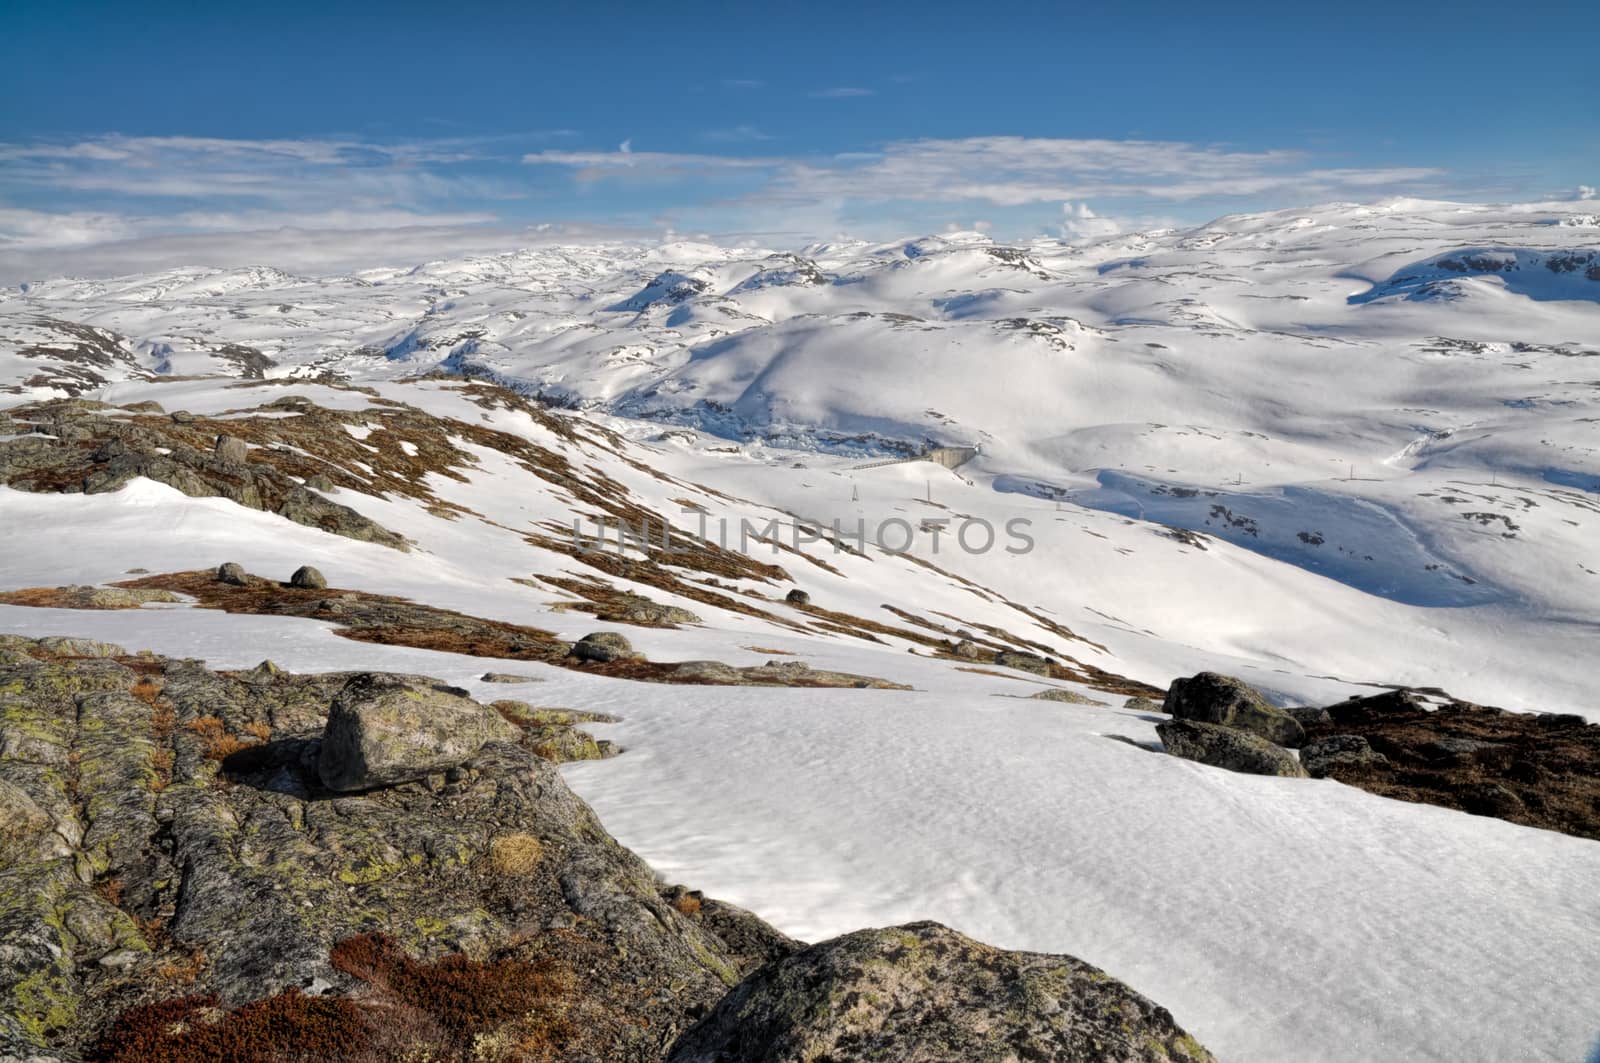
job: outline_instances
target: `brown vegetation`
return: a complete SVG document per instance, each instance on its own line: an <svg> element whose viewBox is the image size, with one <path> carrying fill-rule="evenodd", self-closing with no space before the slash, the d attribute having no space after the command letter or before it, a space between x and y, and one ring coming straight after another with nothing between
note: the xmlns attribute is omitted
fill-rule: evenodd
<svg viewBox="0 0 1600 1063"><path fill-rule="evenodd" d="M1359 735L1384 761L1330 764L1327 777L1388 797L1448 807L1600 841L1600 724L1586 723L1581 717L1511 712L1458 702L1431 711L1403 690L1329 706L1330 721L1307 724L1308 744L1333 735Z"/></svg>

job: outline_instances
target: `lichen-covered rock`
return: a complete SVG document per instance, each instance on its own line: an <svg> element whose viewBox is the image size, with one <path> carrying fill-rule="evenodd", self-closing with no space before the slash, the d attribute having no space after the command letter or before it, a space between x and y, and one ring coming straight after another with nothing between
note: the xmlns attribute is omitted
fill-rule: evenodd
<svg viewBox="0 0 1600 1063"><path fill-rule="evenodd" d="M1162 711L1161 705L1147 697L1139 696L1133 696L1126 699L1123 706L1125 709L1142 712L1153 713Z"/></svg>
<svg viewBox="0 0 1600 1063"><path fill-rule="evenodd" d="M1103 972L1072 957L1006 951L983 945L936 923L925 922L884 929L863 930L815 945L765 966L739 984L703 1021L678 1040L668 1055L669 1063L809 1063L816 1060L915 1060L978 1063L1048 1059L1060 1063L1118 1063L1213 1060L1210 1054L1176 1025L1170 1013Z"/></svg>
<svg viewBox="0 0 1600 1063"><path fill-rule="evenodd" d="M247 584L248 579L244 568L236 562L225 562L220 565L217 571L216 579L220 582L237 586L243 586Z"/></svg>
<svg viewBox="0 0 1600 1063"><path fill-rule="evenodd" d="M1303 744L1306 735L1300 723L1285 711L1272 705L1242 680L1212 672L1203 672L1191 677L1175 679L1166 696L1162 709L1175 718L1219 725L1253 733L1280 746L1297 747Z"/></svg>
<svg viewBox="0 0 1600 1063"><path fill-rule="evenodd" d="M789 604L800 606L809 605L811 600L809 593L799 588L789 590L785 597L785 601Z"/></svg>
<svg viewBox="0 0 1600 1063"><path fill-rule="evenodd" d="M1049 674L1049 660L1039 655L1015 651L1003 650L996 653L994 659L995 664L1002 667L1009 667L1045 676Z"/></svg>
<svg viewBox="0 0 1600 1063"><path fill-rule="evenodd" d="M299 567L290 578L290 586L303 589L326 589L328 585L326 579L319 570L314 567L308 565Z"/></svg>
<svg viewBox="0 0 1600 1063"><path fill-rule="evenodd" d="M704 899L698 912L671 903L648 866L615 842L524 735L483 745L471 759L416 784L329 798L318 777L318 751L328 705L352 678L264 670L231 674L154 656L115 659L57 655L31 639L0 635L0 728L0 1059L77 1060L121 1012L133 1005L212 993L224 1010L295 988L346 998L363 985L331 960L337 943L378 932L421 961L456 953L550 966L556 1005L569 1016L560 1058L654 1063L667 1045L756 964L780 955L787 940L751 916ZM542 855L513 869L494 857L509 838ZM536 720L576 722L590 715L573 710L530 710ZM468 1031L491 1042L501 1032L492 1025ZM281 1042L272 1058L302 1058Z"/></svg>
<svg viewBox="0 0 1600 1063"><path fill-rule="evenodd" d="M90 657L105 658L127 656L127 651L121 646L92 639L64 636L48 636L38 640L39 647L55 655L73 657Z"/></svg>
<svg viewBox="0 0 1600 1063"><path fill-rule="evenodd" d="M1303 778L1308 774L1292 753L1250 732L1219 725L1176 719L1159 723L1156 729L1167 752L1176 756L1232 771L1253 774Z"/></svg>
<svg viewBox="0 0 1600 1063"><path fill-rule="evenodd" d="M588 634L573 645L569 655L579 660L602 662L608 662L631 658L636 656L628 639L619 633L603 631Z"/></svg>
<svg viewBox="0 0 1600 1063"><path fill-rule="evenodd" d="M1030 700L1041 700L1080 705L1098 705L1102 703L1071 690L1063 688L1052 688L1050 689L1042 690L1030 695Z"/></svg>
<svg viewBox="0 0 1600 1063"><path fill-rule="evenodd" d="M1332 769L1340 767L1370 767L1388 765L1388 758L1373 750L1366 739L1358 735L1338 734L1314 740L1306 744L1300 751L1300 760L1307 773L1314 778L1324 778Z"/></svg>
<svg viewBox="0 0 1600 1063"><path fill-rule="evenodd" d="M971 660L977 660L986 655L984 649L975 643L967 639L961 639L954 645L952 652L956 656Z"/></svg>
<svg viewBox="0 0 1600 1063"><path fill-rule="evenodd" d="M599 615L603 621L628 623L642 626L667 627L683 624L701 623L701 617L686 609L659 603L635 595L616 608L603 610Z"/></svg>
<svg viewBox="0 0 1600 1063"><path fill-rule="evenodd" d="M216 460L225 464L236 465L243 465L248 463L249 446L245 441L236 437L227 435L219 435L214 444L213 455Z"/></svg>
<svg viewBox="0 0 1600 1063"><path fill-rule="evenodd" d="M718 684L738 684L744 681L740 671L723 662L711 660L694 660L679 663L674 670L674 677L679 681L688 681Z"/></svg>
<svg viewBox="0 0 1600 1063"><path fill-rule="evenodd" d="M362 673L351 678L333 701L318 755L317 770L323 785L335 791L355 791L412 781L461 765L489 741L515 741L517 730L496 713L471 700L463 691L421 676Z"/></svg>

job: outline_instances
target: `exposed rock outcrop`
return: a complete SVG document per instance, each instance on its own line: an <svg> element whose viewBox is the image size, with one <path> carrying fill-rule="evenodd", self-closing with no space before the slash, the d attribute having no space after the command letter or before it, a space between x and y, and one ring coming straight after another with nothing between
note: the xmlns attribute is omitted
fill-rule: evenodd
<svg viewBox="0 0 1600 1063"><path fill-rule="evenodd" d="M1305 740L1305 731L1294 717L1266 701L1261 695L1242 680L1212 672L1203 672L1191 677L1174 679L1163 703L1163 710L1175 718L1219 725L1249 732L1282 746L1299 747Z"/></svg>
<svg viewBox="0 0 1600 1063"><path fill-rule="evenodd" d="M457 766L402 785L340 796L321 787L318 750L330 701L353 701L352 687L415 691L412 677L295 676L279 670L232 674L80 640L39 641L0 635L0 1040L0 1058L76 1059L118 1015L124 1016L99 1059L224 1058L174 1054L186 1026L229 1023L242 1005L279 1014L276 1036L296 1036L293 1018L309 1009L339 1021L340 1051L320 1051L310 1042L280 1043L278 1059L387 1059L431 1048L433 1059L468 1058L475 1037L548 1037L552 1058L651 1061L752 966L784 951L783 936L729 904L673 905L646 864L612 840L551 764L530 749L536 737L508 724ZM482 977L480 989L438 1000L397 1001L371 982L389 967L414 979ZM500 987L521 984L539 989L514 1011L492 1006ZM522 1025L529 1010L565 1019L532 1028ZM390 1053L372 1040L391 1032L403 1041ZM429 1012L454 999L462 1015Z"/></svg>
<svg viewBox="0 0 1600 1063"><path fill-rule="evenodd" d="M101 412L123 412L104 404L75 399L40 403L12 409L7 414L25 432L19 438L0 440L0 483L25 491L98 493L118 491L137 476L160 482L192 497L220 496L246 507L274 512L296 522L347 537L405 550L405 540L350 508L334 503L303 487L273 461L253 461L247 440L229 434L210 432L198 417L181 410L169 416L101 416ZM236 422L208 422L213 429Z"/></svg>
<svg viewBox="0 0 1600 1063"><path fill-rule="evenodd" d="M1387 758L1373 750L1365 738L1358 735L1337 734L1309 741L1300 751L1301 764L1312 778L1321 778L1337 767L1371 767L1387 764Z"/></svg>
<svg viewBox="0 0 1600 1063"><path fill-rule="evenodd" d="M1014 668L1043 676L1050 675L1050 663L1048 659L1038 655L1015 651L1003 650L997 652L994 657L994 662L997 666Z"/></svg>
<svg viewBox="0 0 1600 1063"><path fill-rule="evenodd" d="M936 923L926 922L861 931L818 944L761 968L728 994L702 1022L683 1036L668 1055L669 1063L805 1063L816 1060L916 1060L978 1062L1049 1059L1061 1063L1119 1063L1210 1060L1214 1057L1176 1025L1171 1014L1094 967L1070 957L1005 951L986 946Z"/></svg>

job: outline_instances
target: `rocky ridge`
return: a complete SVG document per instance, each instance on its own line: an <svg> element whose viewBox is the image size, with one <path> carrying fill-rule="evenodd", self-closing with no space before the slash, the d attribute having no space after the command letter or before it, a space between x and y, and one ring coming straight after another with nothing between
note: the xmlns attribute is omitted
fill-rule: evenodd
<svg viewBox="0 0 1600 1063"><path fill-rule="evenodd" d="M782 965L802 947L746 912L659 881L643 862L615 842L540 753L541 731L595 717L504 702L488 708L427 677L371 674L292 675L270 664L232 673L83 639L0 637L0 942L0 1058L55 1060L403 1060L598 1060L790 1058L782 1055L716 1055L728 1015L760 1010L774 1045L870 1043L889 1052L924 1052L941 1040L962 1058L1011 1058L1015 1045L1056 1046L1070 1058L1209 1059L1158 1007L1078 960L994 951L930 923L851 936L813 948L796 968ZM825 1018L775 1003L770 990L799 978L818 999L859 997L867 972L850 958L890 940L924 942L917 949L881 950L870 976L919 1001L939 1001L936 1026L860 1009ZM729 990L757 969L770 972L718 1009Z"/></svg>

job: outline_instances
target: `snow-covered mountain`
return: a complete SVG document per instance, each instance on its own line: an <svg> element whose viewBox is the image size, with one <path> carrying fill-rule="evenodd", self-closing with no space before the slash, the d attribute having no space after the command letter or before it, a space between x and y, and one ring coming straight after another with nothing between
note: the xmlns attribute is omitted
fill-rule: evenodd
<svg viewBox="0 0 1600 1063"><path fill-rule="evenodd" d="M975 232L784 251L686 243L545 248L330 277L198 268L106 280L41 280L0 295L0 413L63 394L114 403L113 420L174 414L239 422L256 455L413 545L407 554L208 494L179 475L136 478L109 494L0 493L7 543L0 588L91 584L236 560L255 573L317 564L336 584L581 637L597 568L556 547L560 527L602 513L653 513L739 541L742 523L807 529L789 550L743 542L751 562L663 577L620 562L599 571L620 590L695 612L699 625L628 633L651 658L759 664L771 654L910 685L911 691L673 687L543 669L536 696L615 714L624 756L567 770L618 837L648 859L807 938L907 918L938 917L1001 945L1081 953L1159 1000L1224 1059L1575 1057L1598 1034L1582 1002L1599 992L1593 842L1316 782L1233 775L1134 748L1153 741L1152 719L1106 694L1108 676L1158 686L1205 668L1241 675L1284 704L1322 704L1387 683L1434 689L1489 705L1600 716L1586 669L1600 624L1600 225L1568 206L1482 207L1407 201L1230 217L1193 229L1005 246ZM99 613L0 605L0 630L84 634L233 667L271 656L288 668L396 667L480 688L483 659L339 640L323 622L168 608ZM961 629L1070 662L1093 705L1063 715L1024 698L1034 679L930 656L924 640ZM535 413L471 394L456 377L485 378L550 404ZM977 447L956 470L922 462L863 467L936 445ZM339 413L331 442L306 438L300 401ZM808 591L822 614L785 611L789 583ZM987 550L956 538L964 526L1003 530ZM1020 519L1030 546L1008 552L1004 529ZM865 529L854 553L818 536ZM327 492L295 463L328 462ZM406 421L408 408L450 421L444 428ZM1525 1009L1547 1014L1531 1041Z"/></svg>
<svg viewBox="0 0 1600 1063"><path fill-rule="evenodd" d="M1600 460L1594 356L1600 356L1600 233L1591 216L1562 206L1477 207L1407 201L1224 218L1199 228L1113 237L1081 245L1046 239L1011 248L969 232L883 245L834 244L786 254L685 243L540 249L327 278L296 277L270 268L170 271L149 277L32 283L0 300L0 381L27 394L89 392L101 382L206 374L373 382L438 370L493 379L566 406L679 427L742 444L866 457L913 453L935 442L981 446L983 457L967 470L997 489L1204 532L1390 601L1425 606L1511 603L1536 616L1591 623Z"/></svg>

